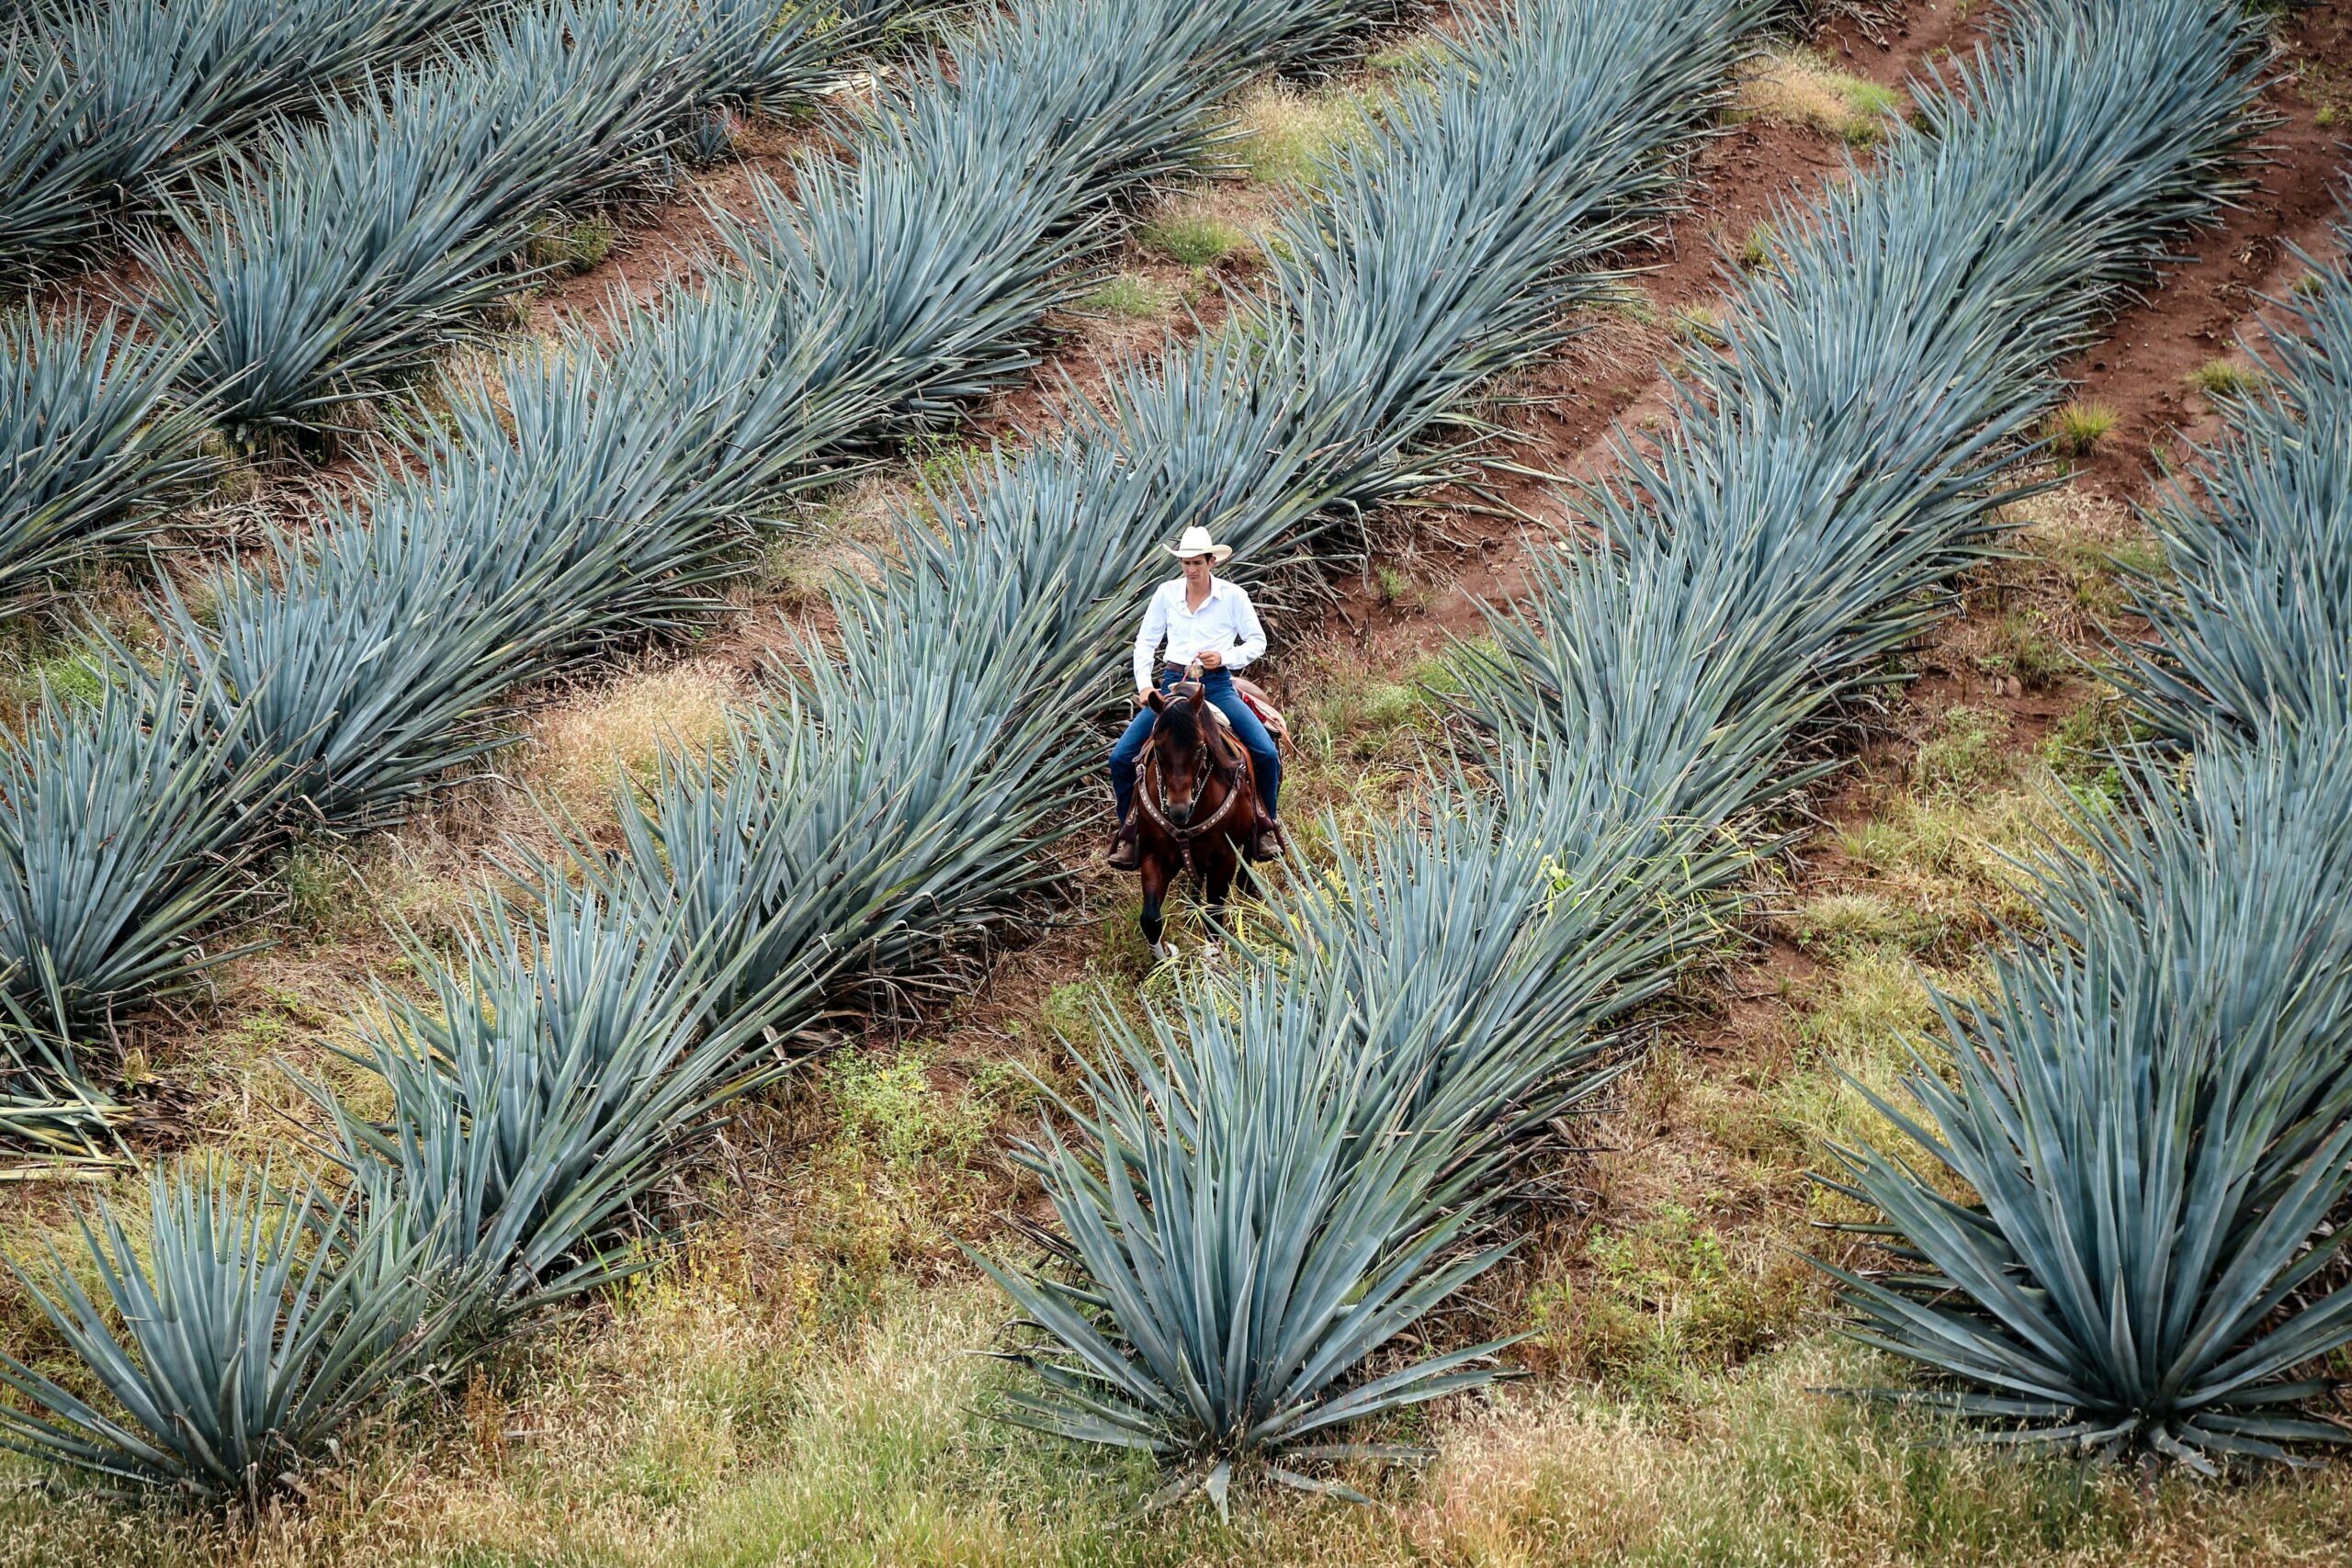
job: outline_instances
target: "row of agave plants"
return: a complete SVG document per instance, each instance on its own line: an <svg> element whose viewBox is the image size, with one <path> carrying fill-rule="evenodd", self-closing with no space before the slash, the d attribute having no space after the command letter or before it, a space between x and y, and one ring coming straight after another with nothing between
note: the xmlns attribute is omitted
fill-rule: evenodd
<svg viewBox="0 0 2352 1568"><path fill-rule="evenodd" d="M797 163L793 193L756 182L760 217L721 224L724 256L647 302L619 296L605 318L441 376L448 415L416 431L353 498L330 499L311 528L210 568L192 595L165 581L153 604L161 649L110 649L98 701L50 694L0 750L0 984L13 1006L17 1064L95 1094L79 1060L117 1013L195 984L227 953L200 945L253 886L252 862L294 828L353 832L389 822L500 740L496 716L516 688L621 639L676 631L706 610L712 583L740 568L745 529L896 428L950 411L1030 367L1039 321L1088 287L1078 263L1100 242L1114 197L1212 154L1221 137L1201 110L1272 59L1315 60L1385 6L1309 0L1270 6L1051 0L963 34L834 128L852 156L813 151Z"/></svg>
<svg viewBox="0 0 2352 1568"><path fill-rule="evenodd" d="M2266 333L2272 380L2230 412L2226 437L2153 516L2174 573L2139 598L2157 640L2129 649L2120 680L2157 743L2122 757L2122 809L2077 804L2071 824L2081 847L2045 857L2036 939L1996 958L1989 1000L1941 999L1936 1070L1924 1060L1908 1086L1916 1111L1889 1110L1913 1158L1846 1149L1840 1189L1875 1209L1906 1260L1897 1277L1845 1280L1866 1337L1944 1377L1934 1404L2010 1426L2026 1440L2163 1453L2206 1471L2231 1455L2286 1458L2296 1441L2343 1441L2343 1428L2298 1408L2332 1389L2326 1359L2352 1341L2352 1295L2335 1252L2352 1179L2352 697L2344 630L2352 618L2352 276L2338 266L2286 304L2286 325Z"/></svg>
<svg viewBox="0 0 2352 1568"><path fill-rule="evenodd" d="M1153 1451L1182 1487L1223 1494L1241 1469L1300 1486L1336 1487L1303 1461L1408 1452L1344 1428L1493 1376L1499 1342L1432 1351L1430 1317L1508 1249L1498 1225L1518 1159L1552 1121L1620 1066L1632 1013L1720 942L1769 811L1815 775L1790 751L1948 605L1954 579L1997 547L2004 483L2057 392L2053 369L2237 188L2267 52L2260 23L2226 0L2017 0L1983 51L1919 88L1915 123L1894 133L1876 169L1777 223L1768 265L1734 288L1721 350L1696 356L1657 444L1623 440L1620 478L1563 497L1581 528L1471 659L1464 705L1486 744L1464 771L1274 900L1280 938L1234 978L1199 978L1138 1027L1102 1018L1111 1055L1025 1151L1060 1219L1059 1254L1041 1271L994 1270L1035 1332L1020 1417L1069 1438ZM1866 1161L1867 1187L1936 1267L1915 1283L1929 1294L1954 1282L2017 1313L1894 1305L1904 1280L1854 1286L1899 1345L1944 1371L1982 1375L1998 1331L2042 1354L2042 1382L1960 1407L1992 1418L2053 1416L2071 1432L2162 1449L2182 1424L2115 1363L2158 1359L2171 1399L2288 1402L2308 1390L2269 1380L2286 1353L2333 1342L2334 1303L2281 1338L2248 1348L2255 1323L2317 1267L2278 1265L2273 1244L2335 1190L2341 1144L2314 1094L2300 1146L2257 1118L2227 1134L2245 1165L2198 1168L2199 1211L2040 1190L2046 1251L1978 1210L1904 1188L1902 1168ZM2128 1190L2139 1147L2118 1137L2148 1091L2120 1056L2112 1078L2043 1083L2065 1150ZM1987 1153L1961 1168L1970 1179L2057 1156L2041 1141L2016 1157L2015 1085L1995 1059L1957 1104ZM2099 1221L2126 1228L2163 1278L2119 1276ZM2296 973L2306 953L2290 938L2266 953L2270 974ZM2070 1018L2086 1051L2113 1009ZM2235 1292L2235 1315L2198 1310ZM2153 1144L2178 1124L2138 1122Z"/></svg>
<svg viewBox="0 0 2352 1568"><path fill-rule="evenodd" d="M673 630L702 611L745 522L886 432L955 408L1029 368L1040 318L1082 291L1114 197L1213 155L1223 135L1202 111L1274 60L1313 62L1395 8L1324 0L1049 0L983 21L836 128L855 156L803 158L791 196L763 186L760 219L727 226L721 263L557 344L447 376L450 418L376 474L365 504L334 505L311 539L276 539L266 566L229 563L209 575L201 614L164 589L161 661L119 648L97 702L51 696L0 757L0 934L8 940L20 1088L87 1084L74 1046L113 1007L184 986L219 955L196 950L254 853L302 820L346 832L390 819L494 742L493 709L521 683L624 638ZM96 1303L62 1263L24 1279L105 1397L97 1403L22 1365L1 1371L27 1402L0 1411L6 1440L119 1481L229 1496L268 1489L365 1408L490 1342L517 1319L636 1266L613 1234L707 1111L778 1071L778 1047L852 961L873 966L945 937L867 832L905 774L849 731L779 757L741 788L775 784L838 829L831 861L788 839L748 846L802 902L789 910L626 908L556 869L521 906L486 892L451 960L419 952L434 1006L385 996L355 1054L381 1087L365 1117L320 1086L325 1186L205 1166L154 1174L142 1257L109 1212L85 1234L107 1296ZM791 771L820 751L857 764L802 787ZM915 911L869 938L876 908Z"/></svg>
<svg viewBox="0 0 2352 1568"><path fill-rule="evenodd" d="M300 115L281 115L160 190L132 246L154 283L138 306L23 307L0 323L0 604L31 604L62 570L79 571L146 538L208 470L206 436L221 429L247 443L334 425L353 400L407 384L432 356L492 324L492 304L533 276L518 258L547 215L662 187L678 161L673 151L736 105L772 108L806 101L904 0L778 6L772 0L526 0L450 23L431 51L370 67L350 90ZM319 19L299 6L262 34ZM205 6L172 6L174 17L205 14Z"/></svg>
<svg viewBox="0 0 2352 1568"><path fill-rule="evenodd" d="M451 0L22 0L0 13L8 97L0 109L0 281L13 293L43 265L101 238L130 205L152 201L173 179L284 111L300 109L351 78L413 58L469 7Z"/></svg>

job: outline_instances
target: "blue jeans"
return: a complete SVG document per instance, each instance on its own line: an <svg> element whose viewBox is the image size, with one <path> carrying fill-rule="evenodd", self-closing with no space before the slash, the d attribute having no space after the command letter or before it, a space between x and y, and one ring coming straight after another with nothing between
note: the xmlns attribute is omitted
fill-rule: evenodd
<svg viewBox="0 0 2352 1568"><path fill-rule="evenodd" d="M1233 732L1250 757L1260 795L1269 818L1276 814L1281 766L1275 745L1262 723L1237 692L1228 670L1204 670L1202 679L1204 696L1230 720ZM1139 757L1159 716L1147 707L1139 711L1110 752L1110 769L1119 822L1125 824L1132 803ZM1181 672L1163 665L1158 679L1163 693L1181 680Z"/></svg>

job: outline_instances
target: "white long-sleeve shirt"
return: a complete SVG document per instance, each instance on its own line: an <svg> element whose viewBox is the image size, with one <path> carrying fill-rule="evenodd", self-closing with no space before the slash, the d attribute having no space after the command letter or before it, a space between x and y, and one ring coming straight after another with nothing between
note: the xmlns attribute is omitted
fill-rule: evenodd
<svg viewBox="0 0 2352 1568"><path fill-rule="evenodd" d="M1150 690L1158 660L1175 665L1188 664L1201 652L1214 649L1223 654L1224 668L1237 671L1263 654L1267 637L1248 592L1237 584L1212 577L1209 596L1196 613L1188 606L1185 581L1181 577L1158 586L1148 604L1134 649L1134 673L1137 691Z"/></svg>

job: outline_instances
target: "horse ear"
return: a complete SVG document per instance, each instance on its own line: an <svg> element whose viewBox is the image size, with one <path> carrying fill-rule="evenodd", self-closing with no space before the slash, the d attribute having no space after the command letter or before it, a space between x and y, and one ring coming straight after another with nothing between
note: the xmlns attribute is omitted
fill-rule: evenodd
<svg viewBox="0 0 2352 1568"><path fill-rule="evenodd" d="M1147 693L1145 699L1146 705L1154 712L1161 711L1165 706L1167 699L1164 693L1156 688Z"/></svg>

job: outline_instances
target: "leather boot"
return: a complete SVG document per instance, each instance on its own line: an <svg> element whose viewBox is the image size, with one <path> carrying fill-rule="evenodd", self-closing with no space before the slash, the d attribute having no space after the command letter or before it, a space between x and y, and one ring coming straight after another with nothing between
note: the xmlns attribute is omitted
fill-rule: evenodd
<svg viewBox="0 0 2352 1568"><path fill-rule="evenodd" d="M1279 860L1283 853L1285 846L1283 829L1277 818L1267 812L1261 801L1257 813L1249 850L1249 858L1254 862L1264 863Z"/></svg>
<svg viewBox="0 0 2352 1568"><path fill-rule="evenodd" d="M1111 869L1121 872L1136 872L1141 867L1139 842L1134 823L1131 819L1114 829L1108 856L1108 863Z"/></svg>

